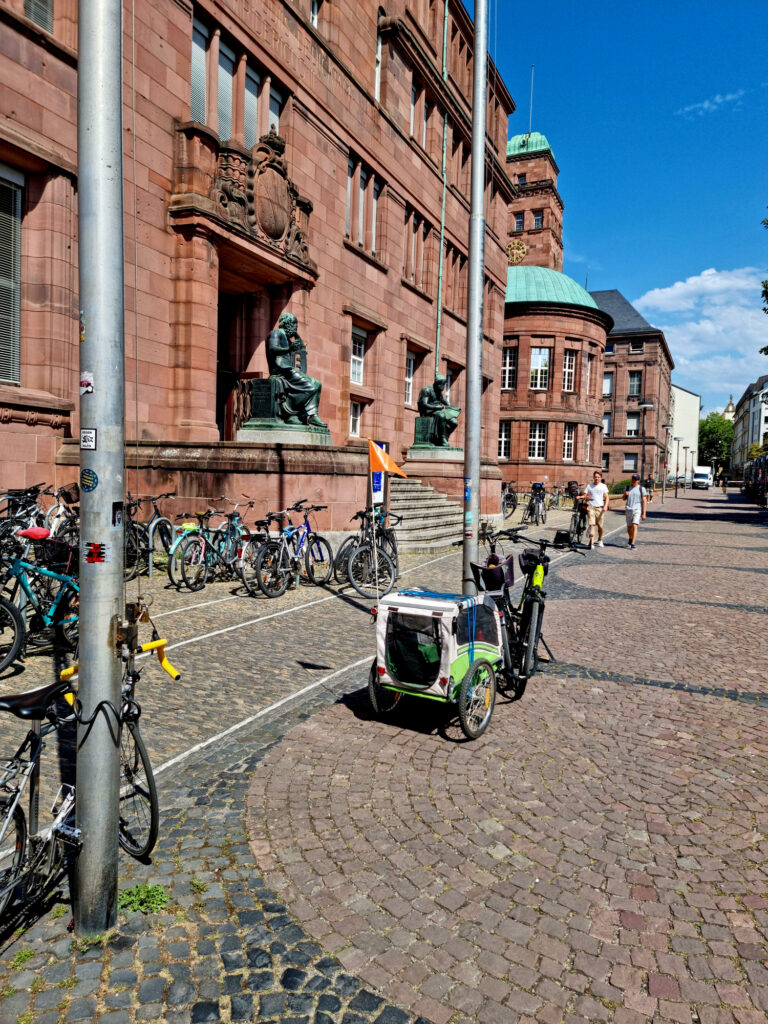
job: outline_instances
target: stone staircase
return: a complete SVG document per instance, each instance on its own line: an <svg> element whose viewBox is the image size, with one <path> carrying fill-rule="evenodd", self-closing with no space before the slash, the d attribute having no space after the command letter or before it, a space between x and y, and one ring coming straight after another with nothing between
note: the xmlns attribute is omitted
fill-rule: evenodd
<svg viewBox="0 0 768 1024"><path fill-rule="evenodd" d="M390 509L394 514L403 516L403 522L396 528L399 550L403 552L416 552L429 553L448 550L452 542L461 539L463 524L463 502L450 499L415 479L390 476Z"/></svg>

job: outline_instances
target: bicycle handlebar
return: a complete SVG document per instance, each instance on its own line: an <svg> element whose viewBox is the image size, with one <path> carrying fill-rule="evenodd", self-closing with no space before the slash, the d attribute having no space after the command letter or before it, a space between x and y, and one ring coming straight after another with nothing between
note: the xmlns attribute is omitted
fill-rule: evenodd
<svg viewBox="0 0 768 1024"><path fill-rule="evenodd" d="M170 662L165 653L167 639L159 639L142 644L137 648L136 653L148 653L155 649L161 666L168 675L176 682L180 679L181 675ZM59 678L61 682L70 682L79 672L79 661L73 665L60 671ZM65 693L65 698L71 705L75 699L72 693L72 700L69 699L70 695Z"/></svg>

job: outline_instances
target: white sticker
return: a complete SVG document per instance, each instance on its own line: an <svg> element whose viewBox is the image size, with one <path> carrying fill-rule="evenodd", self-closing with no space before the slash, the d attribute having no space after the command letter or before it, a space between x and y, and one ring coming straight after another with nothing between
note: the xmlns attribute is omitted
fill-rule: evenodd
<svg viewBox="0 0 768 1024"><path fill-rule="evenodd" d="M92 372L88 371L80 371L80 383L79 388L81 396L89 393L93 393L94 389L94 376Z"/></svg>
<svg viewBox="0 0 768 1024"><path fill-rule="evenodd" d="M81 428L80 435L80 446L81 450L97 450L97 430L94 428Z"/></svg>

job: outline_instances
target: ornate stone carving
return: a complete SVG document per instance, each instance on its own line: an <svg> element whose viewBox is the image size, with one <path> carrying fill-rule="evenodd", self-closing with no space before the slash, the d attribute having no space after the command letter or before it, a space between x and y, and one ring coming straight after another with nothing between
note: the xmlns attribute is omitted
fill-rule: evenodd
<svg viewBox="0 0 768 1024"><path fill-rule="evenodd" d="M238 149L221 147L214 184L214 197L222 213L228 220L247 229L246 205L247 207L246 190L249 162L246 154Z"/></svg>

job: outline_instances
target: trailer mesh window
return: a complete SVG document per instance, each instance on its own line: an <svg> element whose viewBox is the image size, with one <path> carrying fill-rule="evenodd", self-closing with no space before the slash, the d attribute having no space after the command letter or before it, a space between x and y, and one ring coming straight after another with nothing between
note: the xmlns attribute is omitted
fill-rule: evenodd
<svg viewBox="0 0 768 1024"><path fill-rule="evenodd" d="M405 683L431 685L436 679L439 671L441 647L439 628L439 620L431 616L398 612L393 612L388 615L386 636L387 668L389 673L393 678Z"/></svg>

